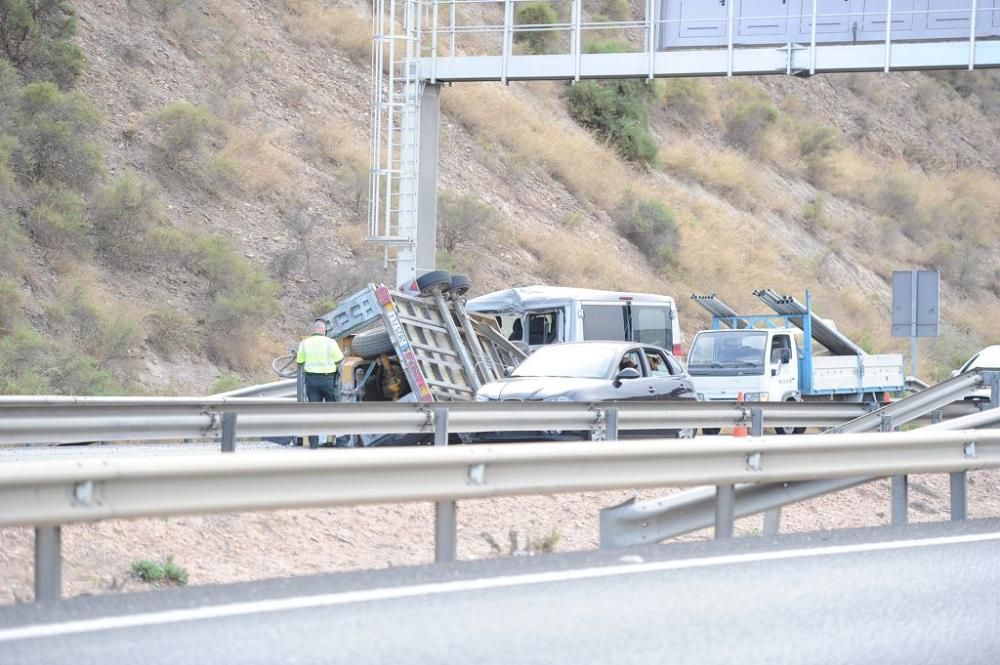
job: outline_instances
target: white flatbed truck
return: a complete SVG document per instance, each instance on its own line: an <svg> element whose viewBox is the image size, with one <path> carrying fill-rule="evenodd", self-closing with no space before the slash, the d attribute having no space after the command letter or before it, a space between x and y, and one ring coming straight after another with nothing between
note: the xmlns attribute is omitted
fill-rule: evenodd
<svg viewBox="0 0 1000 665"><path fill-rule="evenodd" d="M712 314L712 329L699 331L692 342L687 361L688 371L701 398L705 400L784 401L831 400L879 403L886 393L901 393L906 386L902 354L869 354L841 333L829 322L821 319L812 312L810 295L807 290L805 306L792 297L779 295L770 290L760 290L753 293L775 310L776 314L758 315L739 315L715 296L691 296ZM825 348L826 353L817 352L816 341Z"/></svg>

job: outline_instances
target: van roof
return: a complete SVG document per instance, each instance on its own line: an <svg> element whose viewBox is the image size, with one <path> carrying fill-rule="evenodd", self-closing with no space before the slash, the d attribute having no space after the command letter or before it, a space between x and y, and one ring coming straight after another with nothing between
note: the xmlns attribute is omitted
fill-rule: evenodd
<svg viewBox="0 0 1000 665"><path fill-rule="evenodd" d="M559 307L574 301L621 302L624 296L636 301L662 303L674 306L674 299L668 296L641 293L608 291L567 287L535 285L508 289L494 292L469 300L466 309L471 312L515 312L530 308Z"/></svg>

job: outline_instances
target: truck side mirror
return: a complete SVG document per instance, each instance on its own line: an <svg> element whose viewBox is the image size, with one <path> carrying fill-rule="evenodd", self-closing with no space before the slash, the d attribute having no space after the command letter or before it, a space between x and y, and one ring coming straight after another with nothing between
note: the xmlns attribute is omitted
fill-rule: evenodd
<svg viewBox="0 0 1000 665"><path fill-rule="evenodd" d="M780 364L788 364L791 359L791 354L789 349L782 349L780 355Z"/></svg>

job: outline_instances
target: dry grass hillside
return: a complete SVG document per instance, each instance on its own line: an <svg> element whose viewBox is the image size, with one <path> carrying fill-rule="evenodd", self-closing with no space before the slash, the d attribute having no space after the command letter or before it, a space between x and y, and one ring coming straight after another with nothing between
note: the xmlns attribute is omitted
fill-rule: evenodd
<svg viewBox="0 0 1000 665"><path fill-rule="evenodd" d="M380 253L365 243L369 86L367 4L318 0L74 0L79 68L55 67L40 59L15 62L16 76L3 86L4 116L26 118L0 127L0 196L0 392L206 392L238 381L268 379L268 360L294 342L308 319L361 283L385 277ZM944 274L944 336L922 346L921 373L940 377L980 346L996 339L990 325L1000 312L1000 76L987 72L694 81L672 80L621 88L651 137L638 160L582 112L608 89L551 83L457 85L443 90L440 264L472 274L478 291L535 282L669 293L685 303L683 324L689 334L705 322L684 300L692 292L715 292L743 308L754 308L751 289L768 286L800 296L811 287L818 310L872 350L900 350L904 345L888 336L888 280L893 269L936 268ZM32 119L44 116L71 129L61 134L75 169L40 171L31 158ZM35 95L40 80L57 82L44 100ZM72 372L56 358L74 355Z"/></svg>

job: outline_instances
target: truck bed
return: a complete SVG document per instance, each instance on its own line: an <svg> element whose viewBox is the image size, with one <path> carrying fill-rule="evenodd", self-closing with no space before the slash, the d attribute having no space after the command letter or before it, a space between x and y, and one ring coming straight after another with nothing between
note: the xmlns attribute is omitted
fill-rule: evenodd
<svg viewBox="0 0 1000 665"><path fill-rule="evenodd" d="M803 386L803 393L814 395L875 392L896 392L904 390L903 357L899 354L881 354L873 355L813 356L812 387ZM801 376L806 376L806 372L801 372Z"/></svg>

